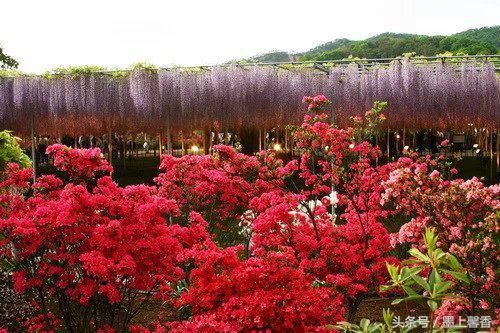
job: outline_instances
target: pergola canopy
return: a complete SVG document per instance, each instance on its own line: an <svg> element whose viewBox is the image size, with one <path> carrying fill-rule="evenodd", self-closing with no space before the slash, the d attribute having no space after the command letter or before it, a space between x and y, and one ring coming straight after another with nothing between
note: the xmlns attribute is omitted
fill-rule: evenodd
<svg viewBox="0 0 500 333"><path fill-rule="evenodd" d="M283 64L209 67L194 72L180 69L142 69L131 71L127 76L117 76L104 72L75 75L56 75L50 78L38 76L0 77L0 128L28 133L34 120L36 133L57 135L66 134L97 134L111 132L159 132L167 127L171 130L209 128L215 123L228 128L266 128L300 122L306 109L301 102L303 95L325 94L331 101L336 122L341 126L347 125L351 116L360 115L369 109L375 100L388 101L387 126L414 129L429 128L450 129L463 129L472 126L477 127L498 128L500 115L500 82L493 62L463 61L418 63L404 58L386 63L315 64L311 67L290 66Z"/></svg>

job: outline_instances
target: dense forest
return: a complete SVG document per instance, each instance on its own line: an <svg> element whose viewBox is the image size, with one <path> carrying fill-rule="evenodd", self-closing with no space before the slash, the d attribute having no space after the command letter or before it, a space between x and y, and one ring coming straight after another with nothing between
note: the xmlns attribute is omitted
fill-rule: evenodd
<svg viewBox="0 0 500 333"><path fill-rule="evenodd" d="M336 39L301 53L290 53L283 51L276 51L253 57L248 61L257 62L273 62L297 60L337 60L346 58L350 56L361 58L383 58L400 56L406 53L414 52L416 55L431 56L446 53L474 55L479 54L495 54L500 53L500 26L495 26L469 30L448 36L434 36L394 33L385 33L363 40Z"/></svg>

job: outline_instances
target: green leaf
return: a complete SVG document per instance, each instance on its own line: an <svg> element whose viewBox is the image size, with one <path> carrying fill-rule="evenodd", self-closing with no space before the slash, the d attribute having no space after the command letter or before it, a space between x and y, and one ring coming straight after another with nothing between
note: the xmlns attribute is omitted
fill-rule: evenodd
<svg viewBox="0 0 500 333"><path fill-rule="evenodd" d="M425 290L429 292L430 292L430 287L426 280L424 279L419 275L415 275L411 277L413 278L413 280L418 284Z"/></svg>
<svg viewBox="0 0 500 333"><path fill-rule="evenodd" d="M417 267L410 267L412 268L406 267L406 266L401 269L401 275L400 282L403 282L407 280L413 276L414 275L419 273L422 269L423 268Z"/></svg>
<svg viewBox="0 0 500 333"><path fill-rule="evenodd" d="M394 313L389 309L383 309L383 318L385 323L387 327L392 327L392 321L394 317Z"/></svg>
<svg viewBox="0 0 500 333"><path fill-rule="evenodd" d="M437 282L441 281L441 279L438 273L435 269L432 269L428 279L428 283L430 287L430 290L433 291L435 287L434 287Z"/></svg>
<svg viewBox="0 0 500 333"><path fill-rule="evenodd" d="M408 251L410 255L411 255L416 258L417 258L421 261L425 262L429 262L430 261L428 256L425 255L416 248L413 248Z"/></svg>
<svg viewBox="0 0 500 333"><path fill-rule="evenodd" d="M438 248L433 251L436 259L439 260L443 258L445 256L447 256L445 255L447 254L440 249Z"/></svg>
<svg viewBox="0 0 500 333"><path fill-rule="evenodd" d="M453 285L454 284L450 281L441 281L435 284L434 292L435 296L439 295L450 289Z"/></svg>
<svg viewBox="0 0 500 333"><path fill-rule="evenodd" d="M389 290L393 287L392 286L386 285L381 285L379 289L381 291L379 292L384 292Z"/></svg>
<svg viewBox="0 0 500 333"><path fill-rule="evenodd" d="M447 260L448 258L448 263L449 267L456 271L462 271L463 269L462 265L460 263L457 258L453 255L448 253Z"/></svg>
<svg viewBox="0 0 500 333"><path fill-rule="evenodd" d="M426 227L424 235L424 241L425 245L429 252L436 248L437 238L437 237L435 234L435 229Z"/></svg>
<svg viewBox="0 0 500 333"><path fill-rule="evenodd" d="M441 271L446 274L448 274L452 276L456 279L467 284L470 284L470 279L466 273L454 271L443 269Z"/></svg>
<svg viewBox="0 0 500 333"><path fill-rule="evenodd" d="M370 320L368 319L362 318L364 319L361 319L359 327L360 326L363 330L367 330L367 329L370 324Z"/></svg>
<svg viewBox="0 0 500 333"><path fill-rule="evenodd" d="M388 272L390 276L393 281L397 281L398 273L398 267L393 265L389 263L386 263L386 265Z"/></svg>
<svg viewBox="0 0 500 333"><path fill-rule="evenodd" d="M438 303L436 301L432 300L429 300L427 301L428 305L432 311L435 311L437 308L438 307Z"/></svg>
<svg viewBox="0 0 500 333"><path fill-rule="evenodd" d="M413 290L413 289L406 285L403 285L402 287L405 292L410 296L413 296L418 295L416 291Z"/></svg>
<svg viewBox="0 0 500 333"><path fill-rule="evenodd" d="M421 299L424 298L420 295L416 294L417 295L410 296L403 298L397 299L391 302L392 305L396 305L402 302L412 301L413 300Z"/></svg>

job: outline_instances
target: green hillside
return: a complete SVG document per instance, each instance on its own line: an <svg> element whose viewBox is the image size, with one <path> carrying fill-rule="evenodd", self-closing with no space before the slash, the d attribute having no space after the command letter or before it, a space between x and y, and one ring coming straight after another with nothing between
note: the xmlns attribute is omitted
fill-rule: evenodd
<svg viewBox="0 0 500 333"><path fill-rule="evenodd" d="M277 52L264 53L266 54L256 56L250 59L252 60L249 61L256 62L282 62L291 61L293 56L287 52L281 51L275 51Z"/></svg>
<svg viewBox="0 0 500 333"><path fill-rule="evenodd" d="M448 52L455 54L466 54L470 55L485 54L495 54L500 53L500 26L473 29L447 36L434 36L394 33L385 33L363 40L355 41L347 39L338 39L315 47L305 52L293 54L283 51L277 51L256 56L247 60L253 62L275 62L297 60L337 60L346 58L350 56L362 58L390 58L400 56L406 53L414 52L418 55L431 56Z"/></svg>
<svg viewBox="0 0 500 333"><path fill-rule="evenodd" d="M493 45L498 49L500 49L500 26L495 26L493 27L485 27L477 29L472 29L452 35L454 37L459 37L485 42L491 43Z"/></svg>

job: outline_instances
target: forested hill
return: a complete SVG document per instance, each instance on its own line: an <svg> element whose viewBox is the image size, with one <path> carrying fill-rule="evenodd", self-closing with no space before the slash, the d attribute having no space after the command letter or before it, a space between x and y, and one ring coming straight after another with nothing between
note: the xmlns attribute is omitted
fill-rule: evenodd
<svg viewBox="0 0 500 333"><path fill-rule="evenodd" d="M397 33L385 33L363 40L356 41L343 38L328 42L301 53L291 53L283 51L276 51L256 56L246 60L253 62L276 62L298 60L334 60L343 59L351 56L361 58L387 58L400 56L406 53L415 52L416 55L431 56L448 52L455 54L466 54L470 55L483 54L500 54L500 26L486 27L464 31L448 36L433 36Z"/></svg>

